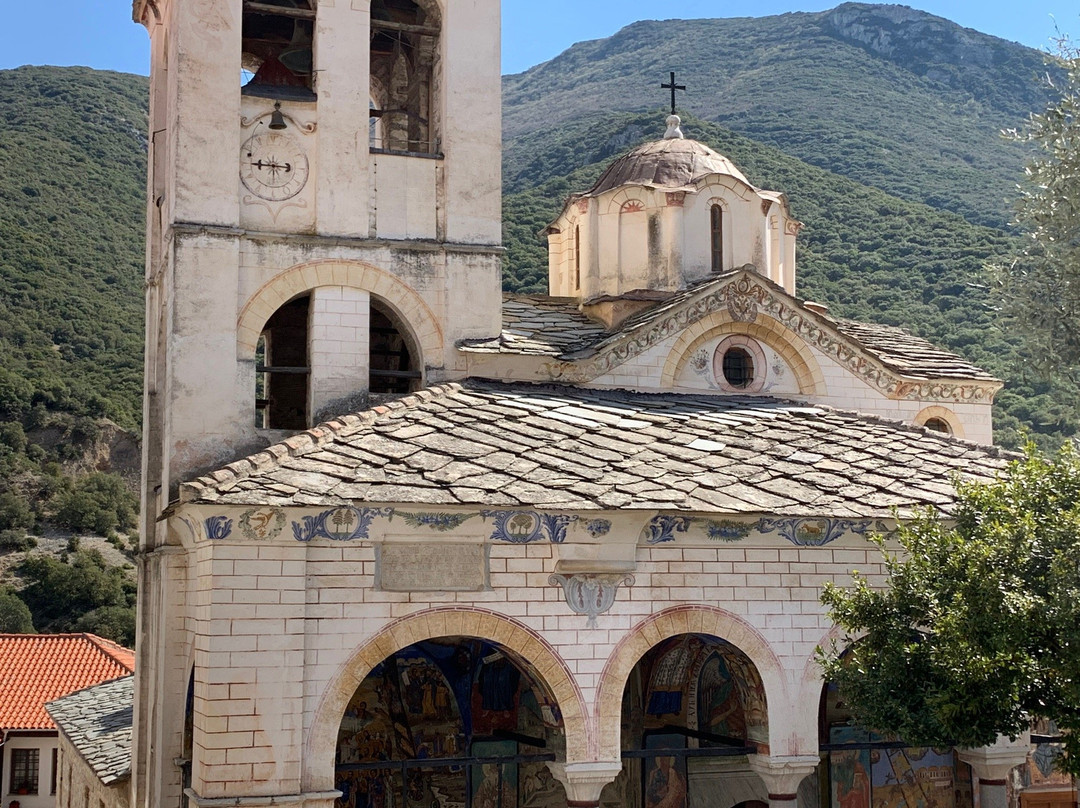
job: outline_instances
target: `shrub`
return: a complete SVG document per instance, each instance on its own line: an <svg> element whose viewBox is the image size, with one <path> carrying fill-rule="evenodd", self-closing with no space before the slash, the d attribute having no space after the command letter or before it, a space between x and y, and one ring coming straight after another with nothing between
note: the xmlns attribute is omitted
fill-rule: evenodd
<svg viewBox="0 0 1080 808"><path fill-rule="evenodd" d="M57 495L54 502L56 509L55 518L58 523L73 530L92 531L100 535L106 536L117 530L127 531L134 528L138 509L137 499L126 487L119 475L96 472L72 482L68 488Z"/></svg>
<svg viewBox="0 0 1080 808"><path fill-rule="evenodd" d="M0 588L0 633L31 634L36 633L29 608L14 591L6 588Z"/></svg>

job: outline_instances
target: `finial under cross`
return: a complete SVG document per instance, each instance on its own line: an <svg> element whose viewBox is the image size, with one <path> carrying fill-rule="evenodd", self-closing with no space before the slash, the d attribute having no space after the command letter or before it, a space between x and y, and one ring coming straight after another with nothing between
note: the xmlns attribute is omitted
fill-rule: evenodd
<svg viewBox="0 0 1080 808"><path fill-rule="evenodd" d="M669 89L671 92L671 114L676 115L676 91L686 91L686 85L680 85L676 84L676 74L673 70L670 74L670 83L661 85L662 89Z"/></svg>

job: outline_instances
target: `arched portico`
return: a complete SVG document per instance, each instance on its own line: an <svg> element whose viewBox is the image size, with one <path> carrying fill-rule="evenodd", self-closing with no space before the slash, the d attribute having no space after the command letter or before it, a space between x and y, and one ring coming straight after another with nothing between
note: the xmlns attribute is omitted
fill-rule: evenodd
<svg viewBox="0 0 1080 808"><path fill-rule="evenodd" d="M528 665L558 703L566 739L566 762L586 760L588 746L585 708L581 694L564 662L549 644L533 631L511 619L483 609L447 608L422 612L391 623L361 646L340 668L328 685L317 708L305 745L303 784L307 791L328 791L334 787L334 759L342 717L355 692L370 672L388 657L420 642L448 637L463 637L483 639L508 651Z"/></svg>
<svg viewBox="0 0 1080 808"><path fill-rule="evenodd" d="M749 624L738 616L715 607L692 605L674 607L654 614L634 627L615 648L601 674L594 714L599 729L596 751L598 760L618 761L621 754L620 719L624 689L634 667L650 650L663 641L684 634L709 635L723 640L741 651L755 667L764 688L766 701L778 719L769 723L770 744L787 730L782 717L789 703L786 681L781 663L763 637Z"/></svg>

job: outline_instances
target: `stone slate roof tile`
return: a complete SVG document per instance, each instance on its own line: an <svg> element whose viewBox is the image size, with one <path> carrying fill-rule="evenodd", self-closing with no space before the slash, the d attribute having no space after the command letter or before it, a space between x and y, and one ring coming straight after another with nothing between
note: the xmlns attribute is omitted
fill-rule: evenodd
<svg viewBox="0 0 1080 808"><path fill-rule="evenodd" d="M887 519L893 506L907 510L930 505L948 511L952 504L951 474L991 481L1012 457L1002 451L895 421L819 406L753 397L663 394L474 381L443 385L352 417L353 426L342 430L342 419L288 439L284 452L276 447L259 454L277 459L271 464L251 457L182 487L183 501L245 505L333 506L345 503L412 504L580 509L655 509L717 513L772 513L788 516L856 516ZM456 412L455 421L431 416L446 409Z"/></svg>
<svg viewBox="0 0 1080 808"><path fill-rule="evenodd" d="M46 705L47 711L60 730L104 784L109 785L130 775L133 715L134 678L131 675L78 691Z"/></svg>

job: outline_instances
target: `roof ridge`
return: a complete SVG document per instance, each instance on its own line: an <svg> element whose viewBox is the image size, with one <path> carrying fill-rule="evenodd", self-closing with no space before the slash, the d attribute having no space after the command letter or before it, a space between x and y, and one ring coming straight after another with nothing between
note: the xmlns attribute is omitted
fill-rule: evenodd
<svg viewBox="0 0 1080 808"><path fill-rule="evenodd" d="M130 674L134 674L134 667L129 665L115 654L113 649L121 650L134 655L134 651L123 646L115 642L91 633L84 633L81 635L104 655L113 661Z"/></svg>
<svg viewBox="0 0 1080 808"><path fill-rule="evenodd" d="M373 423L378 418L390 412L407 410L438 397L446 396L463 389L461 382L447 382L422 389L365 410L342 415L291 436L262 450L227 464L219 469L180 485L179 490L179 503L195 500L203 491L216 488L223 484L240 480L273 467L284 457L300 457L324 446L337 437L346 437Z"/></svg>

